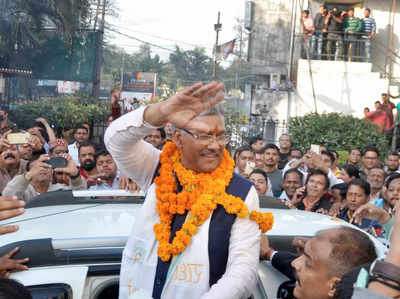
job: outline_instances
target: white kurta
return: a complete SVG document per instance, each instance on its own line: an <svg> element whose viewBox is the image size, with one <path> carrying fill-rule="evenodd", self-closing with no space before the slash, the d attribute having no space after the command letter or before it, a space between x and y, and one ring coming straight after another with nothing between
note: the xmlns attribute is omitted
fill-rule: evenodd
<svg viewBox="0 0 400 299"><path fill-rule="evenodd" d="M151 183L158 164L160 152L151 145L141 139L154 128L143 124L143 116L144 108L140 108L123 116L113 122L106 132L105 137L105 143L121 171L128 175L139 184L142 190L147 191L146 199L137 217L126 247L123 253L120 280L120 298L144 298L152 294L157 262L157 253L158 243L155 238L153 227L159 220L159 216L156 210L155 185ZM219 281L210 288L209 281L208 237L210 218L203 224L192 238L191 242L182 254L171 262L170 272L167 278L161 298L248 298L255 287L257 279L257 269L259 261L259 253L260 231L257 224L253 221L237 218L232 226L226 272ZM258 209L259 205L258 196L253 186L245 201L250 211Z"/></svg>

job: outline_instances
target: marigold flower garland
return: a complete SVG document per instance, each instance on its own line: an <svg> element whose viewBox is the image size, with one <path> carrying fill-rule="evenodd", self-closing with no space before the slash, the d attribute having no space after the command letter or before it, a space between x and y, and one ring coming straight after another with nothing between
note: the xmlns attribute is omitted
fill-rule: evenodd
<svg viewBox="0 0 400 299"><path fill-rule="evenodd" d="M216 208L218 204L223 206L228 214L235 214L240 218L246 218L249 214L248 208L241 198L230 195L225 192L226 188L229 184L234 170L234 163L228 152L224 151L222 160L220 164L215 170L210 173L198 173L184 168L180 161L180 151L173 142L167 142L160 157L161 166L159 170L159 176L155 178L157 203L156 208L160 216L160 222L154 225L155 236L159 243L158 252L158 256L164 261L168 261L172 255L177 255L183 252L190 243L192 236L196 234L199 226L205 222ZM254 210L250 215L249 219L255 221L259 226L263 233L271 229L273 224L273 217L272 213L262 213ZM169 242L171 233L171 223L175 214L183 215L186 211L190 211L186 221L181 228L176 234L172 242ZM175 173L183 189L180 193L176 194L177 190L177 184L174 175Z"/></svg>

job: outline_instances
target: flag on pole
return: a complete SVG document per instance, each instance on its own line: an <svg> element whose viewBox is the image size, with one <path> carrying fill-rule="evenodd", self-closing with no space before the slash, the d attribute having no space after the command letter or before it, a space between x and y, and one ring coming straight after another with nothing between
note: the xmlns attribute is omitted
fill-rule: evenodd
<svg viewBox="0 0 400 299"><path fill-rule="evenodd" d="M219 51L217 52L221 52L219 54L220 58L221 56L225 61L232 52L233 54L234 46L235 48L235 43L236 39L230 41L219 46Z"/></svg>

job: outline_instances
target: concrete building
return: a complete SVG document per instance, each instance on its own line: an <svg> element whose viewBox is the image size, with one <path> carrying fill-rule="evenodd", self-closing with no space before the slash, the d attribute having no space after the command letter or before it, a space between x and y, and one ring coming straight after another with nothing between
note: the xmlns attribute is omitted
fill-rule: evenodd
<svg viewBox="0 0 400 299"><path fill-rule="evenodd" d="M362 117L364 107L369 107L373 110L374 102L381 99L380 94L389 90L394 95L398 95L400 91L400 0L396 0L396 5L390 0L327 0L323 2L331 9L334 5L342 10L354 7L356 16L362 18L364 9L368 7L372 11L371 16L377 22L377 33L372 42L372 63L345 61L309 60L300 59L300 51L303 38L300 20L302 9L309 9L313 18L318 12L322 1L270 0L252 0L252 25L249 31L250 38L249 49L249 61L256 79L252 87L252 95L251 112L253 122L261 122L265 125L275 123L275 137L279 135L284 128L289 117L300 116L310 112L337 112ZM397 10L393 11L394 5Z"/></svg>

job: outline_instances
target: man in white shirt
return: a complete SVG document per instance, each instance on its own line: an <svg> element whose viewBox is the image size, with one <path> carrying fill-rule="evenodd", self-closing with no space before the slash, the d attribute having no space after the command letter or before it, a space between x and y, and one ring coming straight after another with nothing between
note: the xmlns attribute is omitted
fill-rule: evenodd
<svg viewBox="0 0 400 299"><path fill-rule="evenodd" d="M102 151L97 153L95 158L96 164L96 170L99 175L98 181L96 185L90 187L89 190L114 190L118 189L119 184L117 174L117 167L113 159L110 154L106 151Z"/></svg>
<svg viewBox="0 0 400 299"><path fill-rule="evenodd" d="M283 177L283 185L282 183L283 191L281 195L280 194L280 199L287 201L291 201L297 189L302 187L303 175L298 169L294 168L285 172L284 176Z"/></svg>
<svg viewBox="0 0 400 299"><path fill-rule="evenodd" d="M77 166L80 166L79 157L79 144L84 142L88 140L89 138L89 132L87 127L83 125L79 125L75 130L74 135L74 140L76 141L68 146L68 152L69 154L72 158L74 162Z"/></svg>
<svg viewBox="0 0 400 299"><path fill-rule="evenodd" d="M179 255L174 255L166 261L160 258L159 245L154 232L154 224L160 221L159 213L155 208L161 203L156 196L156 191L161 192L153 181L154 176L163 176L158 170L168 156L164 155L160 165L160 151L144 141L143 137L157 127L164 126L168 121L177 129L174 134L174 141L180 153L180 164L189 172L207 175L217 168L225 159L224 150L227 141L223 116L214 106L223 99L224 94L217 95L222 89L224 85L213 82L204 86L200 82L173 96L166 101L140 108L121 117L113 122L107 130L105 136L105 145L112 155L119 169L132 178L147 195L142 209L137 218L123 254L120 279L120 298L177 298L249 298L256 284L260 241L260 230L255 222L226 213L223 207L219 205L205 221L197 227L197 231L191 238L190 242ZM240 196L250 211L258 210L259 203L257 193L251 183L233 173L232 178L225 193L230 194L229 187L247 191ZM191 220L192 210L183 215L175 213L172 220L169 240L176 239L175 233L185 224ZM179 195L180 184L184 185L183 180L177 184L175 177ZM185 188L182 192L193 192Z"/></svg>
<svg viewBox="0 0 400 299"><path fill-rule="evenodd" d="M343 183L343 180L337 178L333 173L330 168L331 164L330 158L326 155L320 154L314 153L316 152L309 151L300 159L294 159L288 162L288 163L283 170L283 175L290 169L295 168L299 170L303 175L303 184L305 184L308 176L309 171L312 169L318 168L324 171L328 175L329 183L329 191L333 185L337 185L335 184Z"/></svg>

